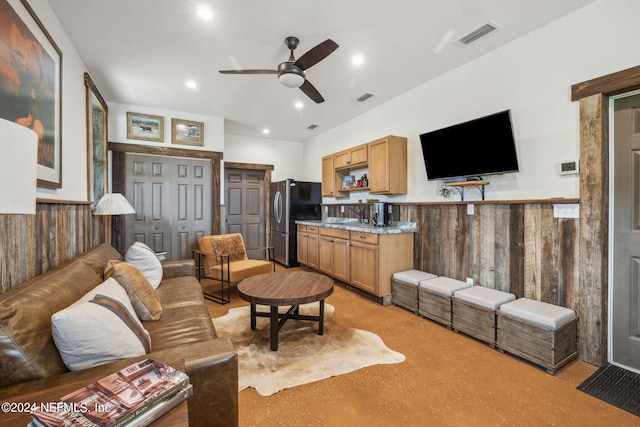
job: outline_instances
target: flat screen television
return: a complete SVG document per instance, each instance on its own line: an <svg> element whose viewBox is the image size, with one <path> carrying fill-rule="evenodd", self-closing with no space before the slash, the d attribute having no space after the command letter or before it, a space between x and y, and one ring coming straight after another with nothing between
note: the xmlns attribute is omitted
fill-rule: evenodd
<svg viewBox="0 0 640 427"><path fill-rule="evenodd" d="M519 170L512 126L510 110L501 112L426 133L420 135L422 149L428 180L450 180L454 178L469 179L481 179L481 175L515 172Z"/></svg>

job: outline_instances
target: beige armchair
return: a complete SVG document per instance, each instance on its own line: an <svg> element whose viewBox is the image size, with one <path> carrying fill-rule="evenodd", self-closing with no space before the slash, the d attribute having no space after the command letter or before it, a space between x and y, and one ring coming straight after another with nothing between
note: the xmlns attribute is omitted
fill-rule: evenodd
<svg viewBox="0 0 640 427"><path fill-rule="evenodd" d="M199 239L199 250L193 251L197 258L197 276L200 281L203 272L205 278L216 280L220 282L220 295L202 290L205 298L224 304L230 302L230 283L237 283L248 277L256 275L275 271L275 264L272 259L270 248L251 248L255 249L264 249L266 254L266 260L248 259L246 248L243 238L240 233L206 236Z"/></svg>

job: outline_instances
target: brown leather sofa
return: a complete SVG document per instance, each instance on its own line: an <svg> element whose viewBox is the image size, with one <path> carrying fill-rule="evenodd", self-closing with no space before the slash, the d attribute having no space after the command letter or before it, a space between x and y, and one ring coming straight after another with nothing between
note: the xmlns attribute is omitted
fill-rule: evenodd
<svg viewBox="0 0 640 427"><path fill-rule="evenodd" d="M112 246L102 244L56 268L0 295L0 402L16 402L17 396L62 385L83 377L94 378L109 374L143 357L110 363L83 371L69 372L62 361L53 341L51 327L51 315L73 303L103 281L103 273L108 260L123 258ZM194 394L188 401L190 426L238 426L238 379L237 354L231 340L225 337L218 337L207 310L200 286L194 275L194 261L163 262L163 279L157 291L164 310L159 321L143 322L151 337L152 350L146 357L167 363L184 359L185 370L194 386ZM0 425L13 425L9 414L0 411Z"/></svg>

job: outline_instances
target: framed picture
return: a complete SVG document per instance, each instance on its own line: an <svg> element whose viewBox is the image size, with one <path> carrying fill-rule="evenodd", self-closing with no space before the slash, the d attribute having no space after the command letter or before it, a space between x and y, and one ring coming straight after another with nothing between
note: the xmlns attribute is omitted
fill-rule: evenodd
<svg viewBox="0 0 640 427"><path fill-rule="evenodd" d="M131 112L127 112L127 138L140 140L160 142L164 142L164 118L160 116L156 116L136 113Z"/></svg>
<svg viewBox="0 0 640 427"><path fill-rule="evenodd" d="M0 0L0 65L0 107L0 117L20 124L34 131L38 135L37 182L39 187L62 188L61 147L61 102L62 53L26 0Z"/></svg>
<svg viewBox="0 0 640 427"><path fill-rule="evenodd" d="M107 163L107 144L108 140L107 133L108 108L106 103L89 75L85 73L84 77L86 89L86 103L87 139L88 200L96 205L107 191L108 174Z"/></svg>
<svg viewBox="0 0 640 427"><path fill-rule="evenodd" d="M172 143L177 144L200 146L204 146L204 122L190 121L172 118Z"/></svg>
<svg viewBox="0 0 640 427"><path fill-rule="evenodd" d="M343 177L342 188L352 188L355 181L355 176L351 175L346 175Z"/></svg>

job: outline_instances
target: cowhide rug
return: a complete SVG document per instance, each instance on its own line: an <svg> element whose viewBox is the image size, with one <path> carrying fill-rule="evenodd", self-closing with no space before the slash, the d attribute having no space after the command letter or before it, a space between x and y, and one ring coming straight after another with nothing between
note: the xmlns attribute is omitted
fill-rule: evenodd
<svg viewBox="0 0 640 427"><path fill-rule="evenodd" d="M269 344L269 319L258 317L256 330L250 330L249 306L230 309L227 315L212 320L219 336L229 336L235 344L239 361L239 391L252 386L261 395L268 396L284 389L351 372L371 365L399 363L405 360L404 355L388 348L376 334L362 330L342 326L333 319L334 307L325 303L325 312L324 335L318 335L318 322L288 320L279 333L279 349L271 352ZM318 315L319 303L312 303L300 306L300 314ZM259 311L268 311L268 307L257 306Z"/></svg>

